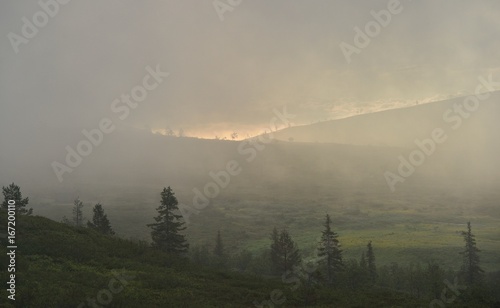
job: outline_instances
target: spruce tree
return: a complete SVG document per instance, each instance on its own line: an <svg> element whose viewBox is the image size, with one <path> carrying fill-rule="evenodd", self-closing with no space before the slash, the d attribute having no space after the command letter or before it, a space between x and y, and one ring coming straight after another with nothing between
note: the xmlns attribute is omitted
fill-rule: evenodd
<svg viewBox="0 0 500 308"><path fill-rule="evenodd" d="M334 232L331 228L331 220L328 214L326 216L326 220L324 225L325 229L322 233L321 240L319 243L318 252L318 257L322 260L319 262L326 266L326 278L328 284L332 284L335 278L334 276L339 272L343 270L344 266L342 258L342 251L340 248L340 244L338 240L338 234Z"/></svg>
<svg viewBox="0 0 500 308"><path fill-rule="evenodd" d="M78 198L74 200L73 217L73 221L75 225L75 226L80 227L83 225L83 215L82 210L83 206L83 202L79 200L79 196Z"/></svg>
<svg viewBox="0 0 500 308"><path fill-rule="evenodd" d="M14 200L16 209L18 214L23 215L32 215L33 210L32 208L28 209L26 207L29 201L28 197L23 199L20 189L21 188L13 183L6 187L2 187L2 192L4 197L4 201L2 203L2 209L8 209L8 200Z"/></svg>
<svg viewBox="0 0 500 308"><path fill-rule="evenodd" d="M276 274L283 274L289 271L292 271L294 266L299 265L301 261L300 251L299 250L296 243L293 240L286 229L283 229L279 234L275 227L271 236L272 241L271 248L271 260Z"/></svg>
<svg viewBox="0 0 500 308"><path fill-rule="evenodd" d="M375 260L375 256L373 251L372 242L370 241L367 245L367 255L366 253L367 258L368 272L369 276L369 280L371 284L375 284L377 278L377 274Z"/></svg>
<svg viewBox="0 0 500 308"><path fill-rule="evenodd" d="M93 211L93 215L92 222L87 223L88 227L94 229L103 234L108 235L114 235L115 233L112 228L110 222L107 217L101 204L99 203L94 206Z"/></svg>
<svg viewBox="0 0 500 308"><path fill-rule="evenodd" d="M462 231L462 236L464 237L465 245L465 250L461 253L463 256L463 262L462 273L464 277L466 284L470 286L479 282L481 278L483 271L479 264L480 262L479 254L480 250L477 248L476 244L475 235L472 234L470 220L467 224L467 231Z"/></svg>
<svg viewBox="0 0 500 308"><path fill-rule="evenodd" d="M186 240L184 235L179 233L187 228L184 226L185 222L181 221L182 215L176 214L178 210L178 202L171 188L169 186L168 188L164 188L161 194L161 202L159 207L157 208L158 216L154 218L156 223L146 225L151 228L152 246L163 251L171 253L183 253L187 252L189 245Z"/></svg>

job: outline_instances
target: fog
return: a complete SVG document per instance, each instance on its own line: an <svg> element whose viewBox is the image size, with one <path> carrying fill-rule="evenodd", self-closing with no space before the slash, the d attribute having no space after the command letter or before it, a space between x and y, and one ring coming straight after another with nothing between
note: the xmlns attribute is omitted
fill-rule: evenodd
<svg viewBox="0 0 500 308"><path fill-rule="evenodd" d="M384 171L398 169L398 156L411 154L415 140L428 138L434 129L447 124L442 113L475 92L482 78L492 81L479 92L497 91L500 65L498 58L498 2L439 1L400 2L398 11L369 43L347 59L340 43L355 45L356 27L365 31L367 23L374 20L373 12L388 10L388 1L272 1L245 1L222 13L209 1L138 1L72 2L50 7L54 16L30 38L20 43L12 35L23 35L26 25L42 9L38 3L3 3L0 18L3 34L1 42L0 91L1 183L29 183L33 191L60 191L102 181L158 186L170 183L189 191L195 182L204 182L209 171L222 167L229 159L242 158L240 145L245 139L282 128L266 151L256 150L263 169L279 171L269 173L268 178L280 184L289 179L289 171L275 155L296 156L291 142L309 142L310 152L318 152L316 142L360 146L374 146L389 150L374 177L384 182ZM450 140L437 150L436 157L429 157L427 166L441 166L440 183L452 183L457 171L466 165L470 181L498 179L495 169L498 150L498 107L482 107L460 130L450 129ZM112 128L73 168L63 170L54 163L68 166L68 147L76 151L80 141L88 139L82 130L93 133L105 119ZM152 71L155 84L142 101L129 106L123 100L124 95L130 95ZM165 137L169 133L188 137L232 140L232 142ZM291 115L285 122L273 121L277 112ZM359 174L345 169L345 177L357 182ZM315 170L315 161L306 160L303 169ZM312 175L314 183L325 183L319 174ZM260 179L251 177L247 184L253 188ZM497 95L480 104L495 105Z"/></svg>
<svg viewBox="0 0 500 308"><path fill-rule="evenodd" d="M489 301L498 300L500 225L500 103L500 1L432 0L309 0L98 1L43 0L37 1L3 1L0 6L0 186L19 185L35 217L19 216L21 240L31 240L38 244L19 252L23 261L43 280L28 285L27 306L50 306L51 299L43 299L54 277L78 290L54 297L83 296L114 267L125 267L139 276L112 305L152 305L143 295L166 307L190 293L183 305L246 306L242 301L275 291L266 283L285 283L280 271L274 268L269 237L274 227L291 233L303 258L294 267L321 259L318 246L327 213L339 237L347 270L338 275L353 293L338 293L346 302L376 300L368 306L425 306L444 287L461 275L464 230L471 221L485 271L484 292L456 298L468 300L490 293ZM178 197L178 216L173 219L185 222L186 229L178 230L191 246L181 260L160 255L145 243L156 242L150 227L160 202L160 194L167 186ZM330 306L337 293L330 291L340 286L328 281L302 293L285 292L291 306L302 306L301 296L320 290L313 300L323 307ZM353 282L366 267L365 250L373 242L377 254L378 278L370 277L370 287ZM215 261L214 238L222 236L228 264L208 274L202 272ZM116 233L91 230L98 204ZM206 302L193 283L213 281L218 294ZM76 265L87 279L67 283L67 269ZM240 271L242 284L225 284L230 272ZM174 298L159 281L176 281ZM73 224L75 198L82 201L82 211ZM199 264L195 277L184 269ZM413 290L415 276L427 279ZM311 284L311 273L297 280ZM398 263L404 275L393 278ZM249 275L266 281L248 283ZM428 265L428 274L422 274L420 264ZM367 302L357 302L350 307L365 307ZM56 276L41 273L52 268ZM224 304L236 293L239 299ZM403 295L412 299L402 305Z"/></svg>
<svg viewBox="0 0 500 308"><path fill-rule="evenodd" d="M303 124L365 112L448 98L470 92L477 85L477 76L499 72L500 65L496 52L498 48L498 3L490 1L475 2L461 1L401 1L402 12L392 16L391 23L358 54L352 54L352 62L348 64L339 46L342 41L353 45L355 27L364 28L367 22L374 19L369 12L387 9L388 1L272 1L244 1L232 11L225 12L221 21L211 1L105 1L70 1L26 44L19 44L17 55L8 37L9 32L21 35L24 17L30 19L40 8L36 2L3 2L0 18L2 32L0 81L1 128L16 126L18 139L25 140L36 127L94 127L100 118L110 115L110 106L113 100L128 92L143 79L146 66L158 66L172 74L119 126L141 128L184 130L190 136L212 137L236 131L242 136L257 134L265 129L273 108L287 105L290 111L299 115L295 122Z"/></svg>
<svg viewBox="0 0 500 308"><path fill-rule="evenodd" d="M12 33L23 35L25 18L30 21L42 9L38 3L3 3L0 15L3 38L1 42L0 93L1 183L28 183L34 192L82 190L81 186L106 180L118 184L162 186L170 183L188 191L197 183L206 181L208 172L224 166L229 159L242 158L240 146L244 139L280 129L272 143L256 157L269 173L267 178L282 184L290 180L288 167L273 157L283 155L306 161L302 169L315 170L315 162L296 154L289 142L307 142L312 153L325 151L317 148L316 142L361 146L377 146L392 152L383 159L374 178L384 181L384 171L397 169L399 155L408 155L415 147L415 140L428 138L433 130L447 124L442 113L476 91L480 79L497 80L500 66L495 53L498 49L498 4L494 2L434 1L400 2L398 14L391 15L390 22L358 53L352 53L348 62L341 46L342 41L355 46L356 26L365 32L365 25L374 19L372 11L389 10L387 1L312 1L246 1L222 13L209 1L175 1L138 3L133 1L73 2L51 8L55 15L26 43L12 41ZM491 106L480 110L460 130L449 129L450 139L427 161L426 166L441 166L440 181L446 187L466 164L470 182L498 179L494 168L498 151L498 108ZM55 162L67 165L68 147L76 151L79 143L88 139L81 131L94 132L104 119L109 119L113 128L76 166L65 170L55 167ZM132 107L122 100L154 70L158 76L154 89L147 91L146 98ZM160 137L168 133L187 137L235 140L230 142ZM344 177L358 183L360 175L344 167ZM272 122L277 113L291 114L285 122ZM252 188L262 179L250 177L247 184ZM321 175L312 173L314 183L325 183ZM482 88L481 92L497 90L497 83ZM495 96L480 104L495 105ZM281 154L273 153L277 146Z"/></svg>

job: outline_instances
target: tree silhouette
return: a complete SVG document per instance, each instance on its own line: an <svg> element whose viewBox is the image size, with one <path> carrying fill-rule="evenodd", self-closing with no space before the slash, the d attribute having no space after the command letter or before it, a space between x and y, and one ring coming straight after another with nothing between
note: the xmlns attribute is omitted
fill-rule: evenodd
<svg viewBox="0 0 500 308"><path fill-rule="evenodd" d="M479 282L484 271L481 268L479 264L480 262L479 254L480 250L477 248L476 244L475 235L472 234L470 220L467 224L467 231L462 231L462 236L464 237L465 245L465 250L461 253L463 256L463 261L462 274L464 275L465 281L467 285L472 285Z"/></svg>
<svg viewBox="0 0 500 308"><path fill-rule="evenodd" d="M103 234L110 235L114 235L115 233L112 228L110 222L107 217L101 204L99 203L94 206L93 211L93 215L92 222L88 222L87 225L90 228L94 229Z"/></svg>
<svg viewBox="0 0 500 308"><path fill-rule="evenodd" d="M296 244L292 239L287 230L283 229L279 234L276 228L274 228L271 237L272 242L271 247L271 258L274 268L275 272L278 274L282 274L292 270L294 266L300 264L301 260L300 253Z"/></svg>
<svg viewBox="0 0 500 308"><path fill-rule="evenodd" d="M166 252L173 253L183 253L187 252L189 245L186 240L184 235L178 233L186 229L184 226L185 222L180 220L182 216L174 213L178 211L178 202L171 188L170 187L164 188L161 194L161 205L157 208L158 216L154 218L156 223L146 225L152 229L151 234L153 242L152 246Z"/></svg>
<svg viewBox="0 0 500 308"><path fill-rule="evenodd" d="M321 240L319 243L318 252L318 256L321 260L319 262L326 266L326 279L329 284L333 283L335 274L341 271L344 267L342 256L342 251L340 248L340 244L338 240L338 234L334 232L331 228L331 220L328 214L326 216L326 220L324 225L325 229L322 233Z"/></svg>
<svg viewBox="0 0 500 308"><path fill-rule="evenodd" d="M16 209L18 214L23 215L32 215L33 209L25 209L29 201L29 198L22 198L22 194L19 187L13 183L6 187L2 187L3 197L4 195L4 200L2 203L2 209L8 209L8 200L14 200Z"/></svg>

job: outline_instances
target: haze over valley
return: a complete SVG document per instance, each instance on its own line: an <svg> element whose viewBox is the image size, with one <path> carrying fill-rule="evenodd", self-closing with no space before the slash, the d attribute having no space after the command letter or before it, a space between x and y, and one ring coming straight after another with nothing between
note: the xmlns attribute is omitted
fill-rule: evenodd
<svg viewBox="0 0 500 308"><path fill-rule="evenodd" d="M15 268L15 277L2 273L10 289L1 291L0 307L92 307L92 300L102 306L127 307L335 307L498 307L500 280L500 118L499 4L486 1L325 1L162 1L67 2L60 0L42 0L38 3L0 3L0 24L4 32L0 45L0 184L3 193L1 217L3 226L16 219L16 231L2 227L2 267ZM115 293L115 279L124 287Z"/></svg>

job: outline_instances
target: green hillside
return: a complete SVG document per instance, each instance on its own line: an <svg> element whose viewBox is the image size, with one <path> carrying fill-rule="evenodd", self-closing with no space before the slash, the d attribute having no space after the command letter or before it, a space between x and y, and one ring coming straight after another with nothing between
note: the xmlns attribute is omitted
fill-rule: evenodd
<svg viewBox="0 0 500 308"><path fill-rule="evenodd" d="M197 266L182 258L168 255L151 249L144 243L136 243L115 237L103 236L87 228L76 228L41 217L17 216L17 235L18 247L16 259L16 300L14 305L7 298L7 291L3 287L0 297L0 307L93 307L88 300L101 301L105 307L255 307L254 301L261 303L273 296L281 300L287 298L281 307L301 307L307 302L316 307L416 307L427 304L408 296L389 291L373 290L358 292L343 290L315 289L313 296L301 288L292 292L290 286L276 279L267 279L226 271L217 271ZM3 267L7 265L6 244L2 239L1 262ZM0 211L1 222L6 222L6 212ZM2 271L2 281L7 281L6 271Z"/></svg>

